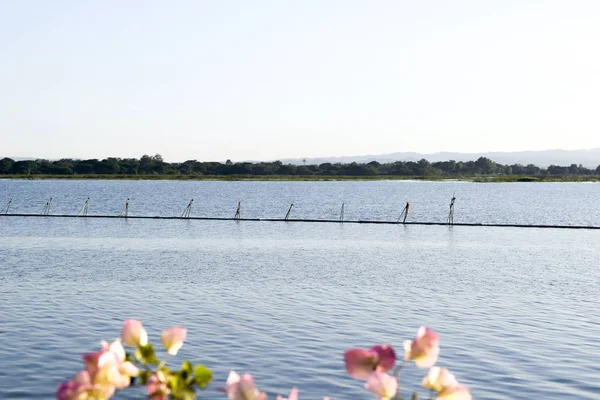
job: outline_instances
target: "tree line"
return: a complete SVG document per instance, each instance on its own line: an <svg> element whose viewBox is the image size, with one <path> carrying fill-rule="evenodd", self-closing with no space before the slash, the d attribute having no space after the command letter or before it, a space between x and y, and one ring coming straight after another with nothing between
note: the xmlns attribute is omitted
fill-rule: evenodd
<svg viewBox="0 0 600 400"><path fill-rule="evenodd" d="M494 175L524 175L528 176L547 175L600 175L600 165L594 170L575 164L568 166L551 165L544 169L532 164L524 165L519 164L507 165L499 164L485 157L481 157L475 161L462 162L452 160L432 163L424 159L417 162L407 161L399 161L384 163L373 161L366 163L326 163L310 165L302 165L284 164L279 161L250 163L252 162L203 162L195 160L171 163L165 162L160 154L153 155L143 155L140 159L125 158L88 159L84 160L74 159L47 160L43 159L18 161L7 158L0 159L0 175L87 175L91 174L104 175L210 175L217 176L240 175L341 176L401 176L430 177Z"/></svg>

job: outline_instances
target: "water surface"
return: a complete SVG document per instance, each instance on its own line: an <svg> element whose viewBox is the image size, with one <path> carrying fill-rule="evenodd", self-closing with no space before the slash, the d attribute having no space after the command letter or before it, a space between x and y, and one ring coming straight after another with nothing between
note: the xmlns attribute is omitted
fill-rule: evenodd
<svg viewBox="0 0 600 400"><path fill-rule="evenodd" d="M546 398L559 399L597 399L600 391L599 232L507 228L403 226L214 221L103 220L0 217L0 360L0 398L51 399L59 381L67 379L81 367L80 353L96 349L98 341L116 338L123 318L141 318L156 343L161 330L176 323L188 328L188 340L174 362L189 358L215 370L215 387L223 384L230 368L254 374L261 390L285 395L294 384L301 389L301 398L368 398L360 383L347 377L341 356L347 347L389 343L401 348L402 340L413 337L419 325L428 325L440 333L442 350L439 365L448 367L482 399ZM600 184L487 184L420 182L252 182L0 181L0 199L14 197L14 212L40 212L46 197L54 196L55 212L75 212L88 195L92 197L90 213L119 212L124 198L132 198L132 211L140 215L177 215L193 196L197 205L192 215L230 216L241 198L245 217L275 217L294 202L296 217L334 217L345 200L347 218L391 219L399 213L408 198L413 206L415 219L444 219L449 198L456 191L458 221L467 222L600 224L597 207L589 202L600 195ZM401 377L405 395L426 372L410 366ZM143 398L134 390L115 398ZM221 398L211 387L203 397Z"/></svg>

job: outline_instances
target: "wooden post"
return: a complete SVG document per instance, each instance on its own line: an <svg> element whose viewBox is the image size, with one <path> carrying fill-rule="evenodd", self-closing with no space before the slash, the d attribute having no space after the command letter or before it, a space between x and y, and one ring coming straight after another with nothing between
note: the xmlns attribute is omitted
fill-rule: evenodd
<svg viewBox="0 0 600 400"><path fill-rule="evenodd" d="M339 221L340 219L340 223L343 223L344 219L344 203L342 203L340 215Z"/></svg>
<svg viewBox="0 0 600 400"><path fill-rule="evenodd" d="M284 219L287 221L289 218L289 216L294 205L293 203L292 203L289 208Z"/></svg>
<svg viewBox="0 0 600 400"><path fill-rule="evenodd" d="M42 216L46 216L49 214L52 200L52 196L47 203L46 201L46 203L41 213Z"/></svg>
<svg viewBox="0 0 600 400"><path fill-rule="evenodd" d="M12 198L10 198L8 204L4 207L3 208L1 212L0 210L0 214L8 214L12 201Z"/></svg>
<svg viewBox="0 0 600 400"><path fill-rule="evenodd" d="M79 216L81 213L83 217L87 216L88 209L89 197L88 197L84 203L82 207L78 213L77 212L77 216Z"/></svg>
<svg viewBox="0 0 600 400"><path fill-rule="evenodd" d="M128 216L128 212L130 199L128 197L125 204L125 205L122 211L119 215L121 217L127 218Z"/></svg>
<svg viewBox="0 0 600 400"><path fill-rule="evenodd" d="M239 220L241 217L241 200L240 201L239 199L237 208L234 218L235 219Z"/></svg>
<svg viewBox="0 0 600 400"><path fill-rule="evenodd" d="M450 208L448 217L447 222L448 225L453 225L454 223L454 206L456 198L454 193L450 203Z"/></svg>
<svg viewBox="0 0 600 400"><path fill-rule="evenodd" d="M398 218L397 222L398 224L403 217L404 217L403 222L403 224L405 224L410 206L409 202L407 202L406 205L401 213Z"/></svg>
<svg viewBox="0 0 600 400"><path fill-rule="evenodd" d="M191 213L192 203L193 205L193 200L192 198L184 210L182 215L181 218L189 218Z"/></svg>

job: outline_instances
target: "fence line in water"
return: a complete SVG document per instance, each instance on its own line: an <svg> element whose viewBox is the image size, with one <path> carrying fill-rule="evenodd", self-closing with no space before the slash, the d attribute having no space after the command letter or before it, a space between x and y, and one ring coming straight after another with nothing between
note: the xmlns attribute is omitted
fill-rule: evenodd
<svg viewBox="0 0 600 400"><path fill-rule="evenodd" d="M9 214L0 214L0 217L33 217L56 218L119 219L141 219L164 220L192 220L215 221L244 221L267 222L294 222L317 223L371 224L390 225L412 225L435 226L454 226L477 227L502 227L525 228L577 229L600 230L600 226L562 225L524 224L471 223L457 223L449 224L446 222L418 222L414 221L406 222L374 220L362 220L318 219L264 218L234 218L223 217L157 216L89 215L81 216L66 214L47 214L43 215L39 214L13 213Z"/></svg>
<svg viewBox="0 0 600 400"><path fill-rule="evenodd" d="M0 216L7 217L44 217L67 218L126 219L182 220L230 221L291 222L322 223L380 224L389 225L413 225L438 226L495 227L532 228L577 229L600 230L600 226L567 225L521 224L475 223L454 223L454 207L456 198L454 193L450 203L450 209L446 222L428 222L406 221L411 204L407 202L397 221L369 220L344 220L344 202L342 206L339 219L305 219L289 218L294 204L291 204L284 218L241 218L241 201L238 201L236 212L233 218L223 217L191 217L193 198L189 202L181 216L133 216L129 215L130 198L127 199L122 210L119 215L88 215L90 197L86 199L82 208L76 215L68 214L49 214L52 201L51 197L40 214L20 213L8 213L13 200L9 200L8 204L0 210Z"/></svg>

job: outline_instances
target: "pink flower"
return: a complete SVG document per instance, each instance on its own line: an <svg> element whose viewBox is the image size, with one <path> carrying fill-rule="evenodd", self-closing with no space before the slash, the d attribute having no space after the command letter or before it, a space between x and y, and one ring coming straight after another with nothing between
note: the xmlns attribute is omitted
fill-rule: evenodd
<svg viewBox="0 0 600 400"><path fill-rule="evenodd" d="M449 387L458 386L458 383L455 378L453 374L449 372L446 368L432 367L429 371L428 375L424 378L422 382L422 386L427 389L433 390L437 392L442 392L445 388Z"/></svg>
<svg viewBox="0 0 600 400"><path fill-rule="evenodd" d="M398 380L394 377L386 373L376 371L371 374L368 378L365 384L365 388L370 391L374 393L377 397L383 400L388 400L395 396L397 392L398 388Z"/></svg>
<svg viewBox="0 0 600 400"><path fill-rule="evenodd" d="M107 342L103 341L101 343L102 346L104 351L108 351L113 353L115 356L118 362L122 362L125 360L125 356L126 354L120 338L116 338L112 343L108 344Z"/></svg>
<svg viewBox="0 0 600 400"><path fill-rule="evenodd" d="M454 385L456 386L447 387L442 390L444 391L439 392L435 400L472 400L472 397L469 388L463 385Z"/></svg>
<svg viewBox="0 0 600 400"><path fill-rule="evenodd" d="M81 371L80 371L74 376L73 381L74 382L81 384L91 384L90 376L89 375L87 371L83 370Z"/></svg>
<svg viewBox="0 0 600 400"><path fill-rule="evenodd" d="M433 366L437 361L439 353L439 335L428 328L421 326L418 331L416 338L412 341L408 340L404 342L405 356L405 360L408 361L414 359L417 366L421 368L425 368Z"/></svg>
<svg viewBox="0 0 600 400"><path fill-rule="evenodd" d="M146 386L148 396L155 400L167 400L170 392L165 381L166 379L162 371L158 371L157 373L151 376Z"/></svg>
<svg viewBox="0 0 600 400"><path fill-rule="evenodd" d="M102 387L106 389L111 388L123 389L129 386L132 377L138 375L139 371L134 365L129 362L124 362L125 358L125 352L120 339L116 339L113 343L102 342L103 349L97 352L84 354L83 357L85 365L85 370L88 375L92 385Z"/></svg>
<svg viewBox="0 0 600 400"><path fill-rule="evenodd" d="M56 400L70 400L93 399L109 399L114 393L114 386L105 386L91 383L89 374L85 371L81 371L76 374L72 381L64 382L60 384L56 394Z"/></svg>
<svg viewBox="0 0 600 400"><path fill-rule="evenodd" d="M396 358L395 353L392 347L388 345L377 345L368 350L362 349L351 349L346 351L344 356L347 372L353 377L357 379L364 379L370 376L373 371L385 372L393 368Z"/></svg>
<svg viewBox="0 0 600 400"><path fill-rule="evenodd" d="M298 400L298 390L295 386L291 391L288 398L287 399L283 397L280 395L277 396L276 400Z"/></svg>
<svg viewBox="0 0 600 400"><path fill-rule="evenodd" d="M119 370L120 373L129 377L137 377L139 374L139 368L134 365L133 363L129 362L125 362L120 365Z"/></svg>
<svg viewBox="0 0 600 400"><path fill-rule="evenodd" d="M148 338L146 330L143 327L141 322L137 320L133 319L129 319L124 321L123 326L121 333L121 338L122 342L126 345L135 347L140 346L145 346L148 342Z"/></svg>
<svg viewBox="0 0 600 400"><path fill-rule="evenodd" d="M161 335L161 339L163 346L167 351L171 355L176 355L179 349L181 348L186 337L187 332L186 329L176 326L167 329L163 331Z"/></svg>
<svg viewBox="0 0 600 400"><path fill-rule="evenodd" d="M113 343L109 344L104 341L101 342L103 349L94 353L87 353L82 356L85 364L85 370L89 373L92 382L95 382L95 378L99 371L108 367L117 369L124 360L125 358L125 352L123 347L121 344L120 339L116 339Z"/></svg>
<svg viewBox="0 0 600 400"><path fill-rule="evenodd" d="M83 359L85 364L85 368L91 378L92 381L94 381L95 377L100 370L108 366L117 366L119 362L116 355L108 350L103 350L93 353L87 353L83 355Z"/></svg>
<svg viewBox="0 0 600 400"><path fill-rule="evenodd" d="M268 396L263 392L259 392L254 383L253 377L249 374L244 374L241 378L236 372L231 370L227 380L227 384L224 390L227 394L230 400L266 400Z"/></svg>
<svg viewBox="0 0 600 400"><path fill-rule="evenodd" d="M122 375L119 370L119 366L114 364L109 364L97 370L92 379L93 383L98 385L110 387L115 387L119 389L123 389L128 386L130 382L130 378Z"/></svg>
<svg viewBox="0 0 600 400"><path fill-rule="evenodd" d="M85 392L85 386L73 381L67 381L60 384L56 393L56 400L78 400L81 394Z"/></svg>

